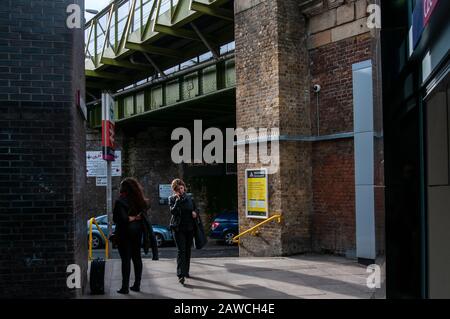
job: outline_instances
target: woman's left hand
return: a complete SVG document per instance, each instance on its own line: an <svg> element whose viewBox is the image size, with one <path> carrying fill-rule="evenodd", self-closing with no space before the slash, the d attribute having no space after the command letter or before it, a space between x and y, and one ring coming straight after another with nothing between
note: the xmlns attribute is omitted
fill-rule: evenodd
<svg viewBox="0 0 450 319"><path fill-rule="evenodd" d="M129 222L138 221L142 219L141 215L136 215L138 216L129 216Z"/></svg>
<svg viewBox="0 0 450 319"><path fill-rule="evenodd" d="M194 211L192 211L192 216L194 219L197 218L197 213Z"/></svg>

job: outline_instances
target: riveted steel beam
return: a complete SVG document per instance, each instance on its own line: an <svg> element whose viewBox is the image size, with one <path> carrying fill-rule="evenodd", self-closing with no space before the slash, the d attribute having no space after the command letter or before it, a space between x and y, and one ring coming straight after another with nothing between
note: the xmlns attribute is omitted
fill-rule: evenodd
<svg viewBox="0 0 450 319"><path fill-rule="evenodd" d="M149 53L143 52L143 54L145 57L150 63L157 72L162 75L163 79L164 77L165 79L166 75L158 66L154 61L148 54Z"/></svg>
<svg viewBox="0 0 450 319"><path fill-rule="evenodd" d="M201 40L195 32L188 30L179 28L175 28L168 26L159 24L155 24L154 28L154 32L155 31L173 36L201 42Z"/></svg>
<svg viewBox="0 0 450 319"><path fill-rule="evenodd" d="M195 32L202 41L203 43L213 55L216 60L220 59L219 58L219 55L217 51L200 31L194 23L192 21L191 26Z"/></svg>
<svg viewBox="0 0 450 319"><path fill-rule="evenodd" d="M225 9L216 7L200 2L193 0L191 3L190 9L194 11L200 12L204 14L213 16L229 21L233 21L234 19L234 13L230 10Z"/></svg>
<svg viewBox="0 0 450 319"><path fill-rule="evenodd" d="M132 81L132 78L131 78L127 76L115 73L106 72L102 71L86 70L85 71L85 75L88 77L99 78L111 80L128 81Z"/></svg>
<svg viewBox="0 0 450 319"><path fill-rule="evenodd" d="M101 63L108 65L110 65L128 69L141 70L147 65L141 64L135 64L127 61L123 61L115 59L104 57L101 59Z"/></svg>
<svg viewBox="0 0 450 319"><path fill-rule="evenodd" d="M165 56L179 58L185 58L185 56L181 51L165 48L150 45L134 43L132 42L127 42L126 44L126 48L137 51L142 52L144 52L157 55Z"/></svg>

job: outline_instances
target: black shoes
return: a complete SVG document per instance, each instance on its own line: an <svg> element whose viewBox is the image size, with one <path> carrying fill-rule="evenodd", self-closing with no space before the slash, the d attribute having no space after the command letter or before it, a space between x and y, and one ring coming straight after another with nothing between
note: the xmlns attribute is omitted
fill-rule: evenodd
<svg viewBox="0 0 450 319"><path fill-rule="evenodd" d="M179 283L183 285L184 285L185 281L185 277L179 277Z"/></svg>
<svg viewBox="0 0 450 319"><path fill-rule="evenodd" d="M140 286L135 284L134 285L130 287L130 291L131 290L135 292L140 292Z"/></svg>
<svg viewBox="0 0 450 319"><path fill-rule="evenodd" d="M117 291L117 293L122 294L129 294L129 290L127 289L121 288L121 289Z"/></svg>
<svg viewBox="0 0 450 319"><path fill-rule="evenodd" d="M135 283L134 285L130 287L128 291L128 289L124 288L121 288L121 289L117 291L117 293L122 294L129 294L129 291L130 290L136 292L140 292L140 285Z"/></svg>

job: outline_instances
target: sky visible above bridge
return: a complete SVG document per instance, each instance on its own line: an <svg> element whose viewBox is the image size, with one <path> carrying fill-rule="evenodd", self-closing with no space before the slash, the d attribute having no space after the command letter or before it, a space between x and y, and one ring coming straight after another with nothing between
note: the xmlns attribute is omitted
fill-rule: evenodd
<svg viewBox="0 0 450 319"><path fill-rule="evenodd" d="M85 9L91 9L100 11L108 5L111 1L112 0L85 0ZM86 21L89 21L95 15L85 12L85 17Z"/></svg>

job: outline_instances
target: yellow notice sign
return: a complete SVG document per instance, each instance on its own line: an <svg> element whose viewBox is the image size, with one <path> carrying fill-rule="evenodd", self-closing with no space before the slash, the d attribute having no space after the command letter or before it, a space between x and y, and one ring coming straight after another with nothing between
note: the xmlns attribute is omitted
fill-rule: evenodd
<svg viewBox="0 0 450 319"><path fill-rule="evenodd" d="M268 180L267 169L248 169L245 171L246 177L246 216L250 218L268 218Z"/></svg>

